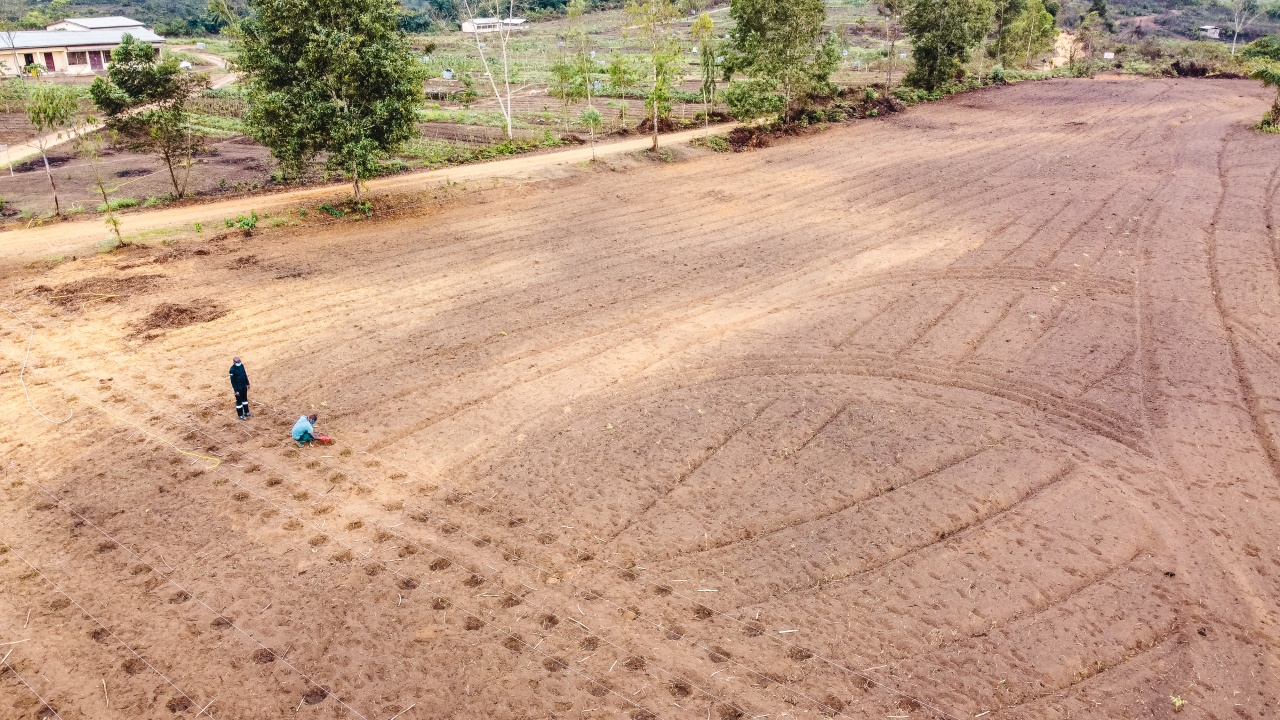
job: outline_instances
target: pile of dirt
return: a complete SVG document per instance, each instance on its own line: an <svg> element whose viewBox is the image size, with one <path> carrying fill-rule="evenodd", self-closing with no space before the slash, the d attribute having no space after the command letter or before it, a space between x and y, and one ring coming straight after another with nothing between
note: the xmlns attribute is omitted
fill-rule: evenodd
<svg viewBox="0 0 1280 720"><path fill-rule="evenodd" d="M32 293L42 297L52 304L71 310L83 310L86 304L93 302L114 302L123 297L144 293L154 289L165 276L156 274L121 277L96 276L67 283L54 287L39 285L32 289Z"/></svg>
<svg viewBox="0 0 1280 720"><path fill-rule="evenodd" d="M162 303L135 325L138 334L175 329L217 320L227 314L228 310L212 300L202 299L185 304L173 303Z"/></svg>

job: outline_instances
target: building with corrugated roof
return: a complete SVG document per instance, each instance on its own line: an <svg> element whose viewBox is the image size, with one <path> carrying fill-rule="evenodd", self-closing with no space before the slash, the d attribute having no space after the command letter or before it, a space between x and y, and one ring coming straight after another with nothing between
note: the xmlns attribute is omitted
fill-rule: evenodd
<svg viewBox="0 0 1280 720"><path fill-rule="evenodd" d="M158 50L166 40L140 22L124 17L115 16L102 18L70 18L48 25L45 30L31 31L0 32L0 72L11 77L35 67L39 72L72 76L93 74L105 69L110 62L111 52L119 45L126 34L154 46Z"/></svg>

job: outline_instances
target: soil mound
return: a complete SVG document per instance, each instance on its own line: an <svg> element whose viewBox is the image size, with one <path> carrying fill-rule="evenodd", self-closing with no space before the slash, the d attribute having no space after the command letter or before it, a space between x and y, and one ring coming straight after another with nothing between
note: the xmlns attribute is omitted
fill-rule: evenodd
<svg viewBox="0 0 1280 720"><path fill-rule="evenodd" d="M162 303L136 325L138 333L176 329L217 320L227 314L227 310L212 300L198 300L187 304Z"/></svg>
<svg viewBox="0 0 1280 720"><path fill-rule="evenodd" d="M142 294L154 289L165 276L156 274L122 277L94 276L52 287L45 285L36 286L32 292L43 297L51 303L65 309L80 310L89 302L113 302L127 296Z"/></svg>

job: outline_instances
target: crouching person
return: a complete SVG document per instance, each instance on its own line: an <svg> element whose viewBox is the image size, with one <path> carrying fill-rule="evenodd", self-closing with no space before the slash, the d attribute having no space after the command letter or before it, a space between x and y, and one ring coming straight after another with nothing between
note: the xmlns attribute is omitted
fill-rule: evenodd
<svg viewBox="0 0 1280 720"><path fill-rule="evenodd" d="M314 425L318 419L318 414L302 415L292 428L292 437L297 443L299 447L301 447L316 440L316 433Z"/></svg>

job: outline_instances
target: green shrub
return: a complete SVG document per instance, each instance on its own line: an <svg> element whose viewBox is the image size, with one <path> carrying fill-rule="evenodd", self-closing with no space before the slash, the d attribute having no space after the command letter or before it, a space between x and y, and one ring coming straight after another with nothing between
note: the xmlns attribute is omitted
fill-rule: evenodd
<svg viewBox="0 0 1280 720"><path fill-rule="evenodd" d="M1280 62L1280 35L1273 34L1260 38L1245 46L1240 54L1246 60L1263 60Z"/></svg>
<svg viewBox="0 0 1280 720"><path fill-rule="evenodd" d="M784 110L785 98L775 91L773 83L765 80L742 80L731 82L722 95L731 115L739 121L749 121L771 116L780 116Z"/></svg>
<svg viewBox="0 0 1280 720"><path fill-rule="evenodd" d="M97 208L97 212L102 213L123 209L137 207L140 202L134 198L124 197L122 198L114 198L110 200L110 207L105 203L98 204Z"/></svg>
<svg viewBox="0 0 1280 720"><path fill-rule="evenodd" d="M345 216L346 212L327 203L321 205L318 209L336 218L340 218Z"/></svg>

